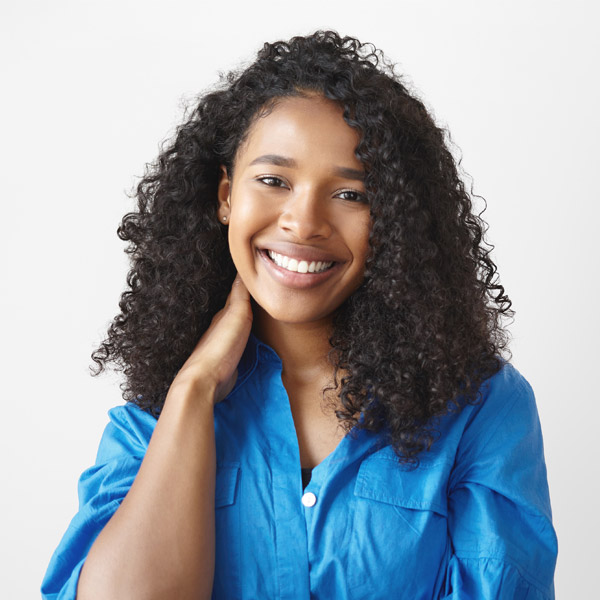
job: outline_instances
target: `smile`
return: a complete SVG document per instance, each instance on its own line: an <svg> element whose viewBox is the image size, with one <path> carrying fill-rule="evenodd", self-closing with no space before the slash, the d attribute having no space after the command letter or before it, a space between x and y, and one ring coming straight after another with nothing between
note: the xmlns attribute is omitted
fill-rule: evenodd
<svg viewBox="0 0 600 600"><path fill-rule="evenodd" d="M329 269L334 263L332 262L299 260L268 250L267 253L270 259L278 266L289 271L303 274L308 273L320 273Z"/></svg>

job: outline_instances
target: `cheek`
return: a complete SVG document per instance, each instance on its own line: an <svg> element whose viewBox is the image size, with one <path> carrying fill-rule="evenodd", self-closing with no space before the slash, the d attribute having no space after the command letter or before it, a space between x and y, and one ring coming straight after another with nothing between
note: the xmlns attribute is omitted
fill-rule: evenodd
<svg viewBox="0 0 600 600"><path fill-rule="evenodd" d="M232 202L232 207L228 229L228 240L230 253L237 270L241 274L253 266L256 257L255 254L254 241L259 234L267 227L268 222L265 218L265 211L261 209L258 205L248 202L238 202L237 205Z"/></svg>
<svg viewBox="0 0 600 600"><path fill-rule="evenodd" d="M364 279L367 258L370 252L369 238L370 234L370 227L365 227L357 237L357 243L354 249L355 273L354 279L356 287L360 286Z"/></svg>
<svg viewBox="0 0 600 600"><path fill-rule="evenodd" d="M370 216L366 215L361 222L356 224L355 228L353 229L355 242L354 245L354 257L364 264L369 252L369 240L371 229L371 223Z"/></svg>
<svg viewBox="0 0 600 600"><path fill-rule="evenodd" d="M231 201L230 228L233 228L236 236L244 238L250 238L265 228L275 217L274 213L277 207L255 191L250 190L232 197Z"/></svg>
<svg viewBox="0 0 600 600"><path fill-rule="evenodd" d="M251 252L247 233L243 228L236 226L234 219L232 218L228 231L229 250L235 266L238 271L242 270L245 264L247 264L249 256Z"/></svg>

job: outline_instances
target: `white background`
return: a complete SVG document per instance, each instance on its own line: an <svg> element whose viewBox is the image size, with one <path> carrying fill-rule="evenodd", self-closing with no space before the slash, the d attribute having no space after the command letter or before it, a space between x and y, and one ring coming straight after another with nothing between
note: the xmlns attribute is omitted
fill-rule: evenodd
<svg viewBox="0 0 600 600"><path fill-rule="evenodd" d="M122 215L133 207L126 193L182 117L183 103L216 81L219 73L251 59L262 43L328 27L376 44L408 75L462 151L464 168L473 176L476 191L488 200L489 240L497 246L493 254L515 309L513 362L535 388L543 430L552 502L560 549L556 577L557 597L567 599L596 597L599 483L597 362L599 270L597 246L599 143L599 44L597 3L591 1L453 1L275 2L215 3L209 12L205 2L106 1L98 2L60 0L53 2L3 2L0 11L1 86L0 139L2 373L0 555L2 598L19 599L39 598L39 585L50 557L77 507L76 482L80 472L92 463L109 408L121 402L117 376L89 377L89 354L102 339L125 283L127 261L115 232Z"/></svg>

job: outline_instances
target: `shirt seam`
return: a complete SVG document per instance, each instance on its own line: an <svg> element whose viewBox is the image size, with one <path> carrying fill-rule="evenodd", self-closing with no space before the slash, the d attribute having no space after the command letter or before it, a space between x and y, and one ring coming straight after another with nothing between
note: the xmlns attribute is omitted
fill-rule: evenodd
<svg viewBox="0 0 600 600"><path fill-rule="evenodd" d="M520 578L524 580L529 585L533 587L546 597L549 597L548 586L538 580L528 572L523 570L519 564L510 557L505 555L500 557L491 555L478 555L468 556L469 553L454 552L454 554L457 559L462 561L469 560L482 561L480 560L494 561L509 566L515 570Z"/></svg>
<svg viewBox="0 0 600 600"><path fill-rule="evenodd" d="M500 426L504 423L512 409L517 402L524 387L523 382L519 381L519 389L514 390L507 401L504 405L504 410L497 414L492 425L489 435L481 445L477 451L472 457L471 462L473 463L478 460L494 438ZM458 482L450 488L449 491L455 489L460 482Z"/></svg>
<svg viewBox="0 0 600 600"><path fill-rule="evenodd" d="M228 395L228 397L232 396L235 393L244 385L256 369L258 362L258 348L257 348L253 363L239 378L231 392Z"/></svg>

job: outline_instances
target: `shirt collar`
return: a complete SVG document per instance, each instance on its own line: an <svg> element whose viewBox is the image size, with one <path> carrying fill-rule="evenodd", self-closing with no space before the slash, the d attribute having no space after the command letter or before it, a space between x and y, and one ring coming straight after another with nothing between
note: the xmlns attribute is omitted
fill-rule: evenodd
<svg viewBox="0 0 600 600"><path fill-rule="evenodd" d="M230 394L237 390L252 374L256 368L259 362L268 362L277 365L281 368L281 360L274 350L269 346L260 340L251 332L245 349L238 365L238 374L236 382L233 389Z"/></svg>
<svg viewBox="0 0 600 600"><path fill-rule="evenodd" d="M264 364L269 363L280 369L282 368L281 360L275 351L268 345L260 340L252 333L251 333L244 351L238 365L238 376L235 385L229 395L233 394L239 388L250 378L257 367L259 363ZM362 453L366 448L369 453L374 452L389 444L385 437L380 434L376 434L368 430L359 430L355 428L354 434L362 440L359 446L363 448ZM364 412L360 412L359 423L364 422ZM376 398L372 398L369 406L378 402ZM359 452L358 448L354 448L353 452Z"/></svg>

